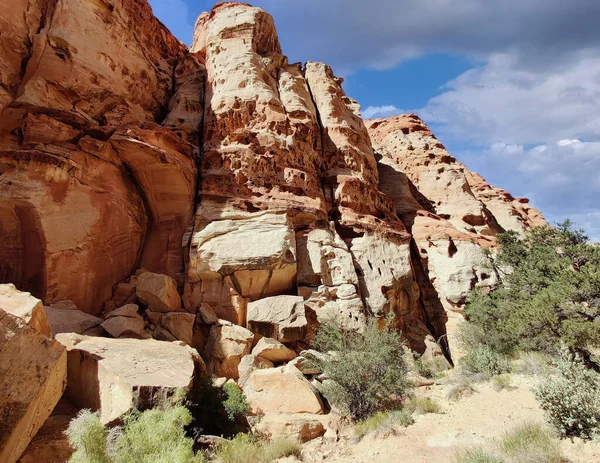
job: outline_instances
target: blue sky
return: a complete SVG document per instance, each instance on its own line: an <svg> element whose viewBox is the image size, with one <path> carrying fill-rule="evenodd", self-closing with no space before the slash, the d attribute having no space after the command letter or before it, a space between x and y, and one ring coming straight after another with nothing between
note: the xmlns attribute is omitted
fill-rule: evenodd
<svg viewBox="0 0 600 463"><path fill-rule="evenodd" d="M284 53L293 61L325 61L345 80L344 87L348 95L359 101L366 117L387 116L411 111L420 115L455 157L496 185L506 189L516 196L526 196L552 223L570 217L595 240L600 242L600 53L599 0L345 0L257 0L252 3L273 14ZM190 44L195 19L201 12L209 10L215 2L200 0L149 0L155 13L181 41Z"/></svg>

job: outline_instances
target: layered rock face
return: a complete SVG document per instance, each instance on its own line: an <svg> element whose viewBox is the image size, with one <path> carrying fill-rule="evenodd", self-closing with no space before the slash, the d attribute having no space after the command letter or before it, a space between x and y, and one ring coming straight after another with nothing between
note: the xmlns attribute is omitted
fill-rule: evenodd
<svg viewBox="0 0 600 463"><path fill-rule="evenodd" d="M411 232L414 243L414 257L421 269L421 289L432 294L436 293L445 310L461 310L470 292L476 287L493 288L499 281L491 268L489 255L483 251L496 245L495 236L500 231L513 230L520 233L532 227L547 224L538 210L527 206L527 199L515 199L506 192L490 185L479 175L470 171L447 152L444 146L438 141L424 122L415 115L411 114L382 119L370 120L366 122L374 147L379 156L380 188L393 199L396 211ZM436 301L434 296L422 298L430 312ZM430 283L435 291L429 291Z"/></svg>
<svg viewBox="0 0 600 463"><path fill-rule="evenodd" d="M0 308L23 317L35 333L58 338L68 349L68 394L76 405L99 409L104 422L111 422L158 391L167 395L175 388L189 388L198 375L207 374L234 381L245 390L255 413L266 414L256 430L308 439L325 433L327 405L318 392L322 379L311 359L320 354L307 349L319 324L333 317L348 329L362 330L370 317L399 329L415 352L450 357L446 336L474 287L491 288L498 282L485 249L496 246L496 233L506 230L524 231L546 221L524 201L490 185L451 156L416 115L363 122L358 104L343 93L342 82L325 63L290 64L282 52L273 20L265 11L240 2L221 3L199 17L189 51L154 17L146 0L17 0L0 2L0 281ZM150 363L158 373L147 374Z"/></svg>
<svg viewBox="0 0 600 463"><path fill-rule="evenodd" d="M147 2L138 0L123 4L112 1L39 0L3 3L0 17L2 60L0 71L2 94L0 98L0 235L0 281L12 283L49 303L69 298L83 310L96 315L111 296L113 286L141 265L175 277L183 271L181 240L193 212L196 182L195 151L197 139L203 71L195 59L185 56L185 48L154 18Z"/></svg>

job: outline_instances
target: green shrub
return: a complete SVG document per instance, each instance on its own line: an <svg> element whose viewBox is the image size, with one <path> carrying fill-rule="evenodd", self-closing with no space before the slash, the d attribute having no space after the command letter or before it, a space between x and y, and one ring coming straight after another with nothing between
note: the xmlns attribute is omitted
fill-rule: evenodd
<svg viewBox="0 0 600 463"><path fill-rule="evenodd" d="M514 388L511 386L512 380L511 375L505 374L503 375L496 376L492 378L492 386L496 391L500 391L504 389L509 389Z"/></svg>
<svg viewBox="0 0 600 463"><path fill-rule="evenodd" d="M584 438L591 438L600 434L600 378L596 373L586 367L578 354L570 351L567 347L563 345L557 363L558 377L548 377L533 391L541 407L545 411L551 424L565 437L578 436Z"/></svg>
<svg viewBox="0 0 600 463"><path fill-rule="evenodd" d="M442 413L442 410L440 404L431 398L427 397L418 397L414 396L416 397L412 397L406 406L407 409L413 413L418 414Z"/></svg>
<svg viewBox="0 0 600 463"><path fill-rule="evenodd" d="M76 417L72 419L66 431L69 443L75 450L70 460L73 463L104 463L110 461L107 454L106 439L106 431L104 426L100 421L98 413L92 413L89 409L84 409L79 412Z"/></svg>
<svg viewBox="0 0 600 463"><path fill-rule="evenodd" d="M268 442L260 441L250 434L239 434L232 439L223 441L216 446L214 458L221 463L269 463L283 457L292 456L300 456L301 452L301 448L299 443L288 439L279 439L272 442Z"/></svg>
<svg viewBox="0 0 600 463"><path fill-rule="evenodd" d="M242 391L235 384L227 383L222 387L216 387L210 378L200 378L190 393L186 406L191 411L193 419L188 428L191 432L228 437L232 437L243 431L247 430L247 424L244 419L248 409L248 404Z"/></svg>
<svg viewBox="0 0 600 463"><path fill-rule="evenodd" d="M401 408L409 384L406 378L407 369L402 342L399 333L386 327L379 330L376 320L370 320L362 333L342 329L338 323L330 322L321 327L316 334L315 345L321 351L335 351L334 355L326 356L321 366L324 373L329 380L324 383L323 392L326 398L343 413L355 419L363 419L379 411Z"/></svg>
<svg viewBox="0 0 600 463"><path fill-rule="evenodd" d="M529 231L522 238L516 232L508 232L498 236L500 246L495 265L497 270L503 277L498 288L489 294L479 291L474 293L465 311L468 321L478 326L485 335L484 345L490 346L497 353L509 355L518 350L544 351L555 354L560 340L576 350L600 345L600 306L597 302L600 298L600 247L589 244L582 232L571 230L571 223L567 221L555 228L539 227Z"/></svg>
<svg viewBox="0 0 600 463"><path fill-rule="evenodd" d="M354 430L357 437L361 438L370 433L374 433L379 437L385 437L395 432L397 428L406 427L414 423L411 412L406 409L401 410L396 410L392 411L378 412L368 418L360 421L355 424Z"/></svg>
<svg viewBox="0 0 600 463"><path fill-rule="evenodd" d="M442 357L437 357L430 359L421 357L414 360L414 367L416 372L421 376L428 379L436 379L441 378L448 369L448 363L446 359Z"/></svg>
<svg viewBox="0 0 600 463"><path fill-rule="evenodd" d="M504 434L499 445L500 453L511 462L559 463L563 462L562 453L558 442L550 429L542 425L533 423L523 423L515 427Z"/></svg>
<svg viewBox="0 0 600 463"><path fill-rule="evenodd" d="M192 439L186 437L184 428L192 420L189 412L184 406L169 406L164 409L157 408L141 412L135 412L125 417L123 427L113 428L108 434L97 414L84 409L71 422L66 432L70 443L75 450L70 462L78 463L200 463L205 461L203 453L194 454Z"/></svg>
<svg viewBox="0 0 600 463"><path fill-rule="evenodd" d="M478 447L467 449L456 455L455 463L561 463L567 461L563 458L559 443L549 429L541 425L533 423L525 423L516 426L504 434L498 443L494 445L490 444L488 448Z"/></svg>
<svg viewBox="0 0 600 463"><path fill-rule="evenodd" d="M460 375L455 378L453 383L447 391L446 398L450 400L456 401L462 398L470 395L476 392L472 382L469 378L463 375Z"/></svg>
<svg viewBox="0 0 600 463"><path fill-rule="evenodd" d="M466 449L461 451L456 455L455 460L456 463L505 463L504 459L498 456L491 453L483 448L477 447L478 448Z"/></svg>
<svg viewBox="0 0 600 463"><path fill-rule="evenodd" d="M223 404L228 417L232 421L233 421L247 414L249 410L249 405L243 392L236 384L231 383L227 383L222 387L227 397Z"/></svg>
<svg viewBox="0 0 600 463"><path fill-rule="evenodd" d="M509 372L511 368L510 361L506 356L495 351L491 347L484 345L479 345L468 352L466 356L462 360L464 366L474 373L483 373L489 377L507 372Z"/></svg>

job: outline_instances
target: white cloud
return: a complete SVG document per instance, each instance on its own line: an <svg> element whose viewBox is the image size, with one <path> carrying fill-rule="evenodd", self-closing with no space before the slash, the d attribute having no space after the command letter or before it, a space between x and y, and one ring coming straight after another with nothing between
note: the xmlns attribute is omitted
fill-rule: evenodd
<svg viewBox="0 0 600 463"><path fill-rule="evenodd" d="M403 111L395 106L393 105L385 105L381 106L368 106L362 113L363 118L366 119L385 117L401 114Z"/></svg>
<svg viewBox="0 0 600 463"><path fill-rule="evenodd" d="M421 113L427 121L440 124L446 134L465 141L487 144L499 141L509 144L537 144L577 138L594 138L600 136L600 49L593 54L589 52L578 61L563 69L523 69L515 55L505 54L493 54L485 66L467 71L452 81L447 83L443 92L431 100Z"/></svg>

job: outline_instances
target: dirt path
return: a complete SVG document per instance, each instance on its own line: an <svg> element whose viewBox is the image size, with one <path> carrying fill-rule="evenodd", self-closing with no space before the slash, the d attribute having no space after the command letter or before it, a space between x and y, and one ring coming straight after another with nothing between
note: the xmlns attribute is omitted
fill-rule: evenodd
<svg viewBox="0 0 600 463"><path fill-rule="evenodd" d="M309 443L306 447L304 460L310 462L319 461L353 463L417 463L452 462L457 451L465 447L489 444L490 440L500 437L506 430L516 424L527 421L544 422L544 416L531 391L534 379L526 376L512 375L512 389L495 391L490 382L475 384L477 392L454 402L446 400L442 386L434 386L424 395L429 395L442 404L443 414L430 414L418 416L415 423L407 428L400 430L398 434L385 438L376 438L367 436L358 442L351 437L343 439L336 443ZM566 457L573 463L600 463L600 443L588 443L564 441L561 444Z"/></svg>

